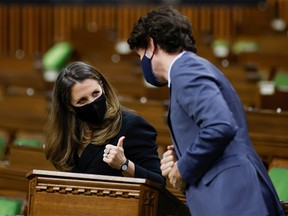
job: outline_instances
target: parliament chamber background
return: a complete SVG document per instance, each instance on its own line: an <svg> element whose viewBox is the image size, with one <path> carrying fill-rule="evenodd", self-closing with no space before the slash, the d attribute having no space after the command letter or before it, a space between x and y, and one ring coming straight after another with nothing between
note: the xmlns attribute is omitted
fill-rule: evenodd
<svg viewBox="0 0 288 216"><path fill-rule="evenodd" d="M134 24L141 15L163 4L171 4L190 19L196 40L197 53L215 64L229 79L238 93L246 110L249 132L254 146L267 168L283 204L288 198L288 156L288 26L288 0L247 1L189 1L172 0L160 1L91 1L30 1L1 1L0 6L0 207L11 205L16 214L26 214L29 183L27 173L34 169L55 171L54 167L46 160L43 151L42 131L49 106L53 83L60 69L73 60L82 60L100 69L118 91L120 100L123 105L136 111L155 127L158 133L159 158L171 142L166 120L169 97L167 88L155 88L146 83L143 78L139 59L127 46L126 41ZM186 199L176 191L170 189L184 204Z"/></svg>

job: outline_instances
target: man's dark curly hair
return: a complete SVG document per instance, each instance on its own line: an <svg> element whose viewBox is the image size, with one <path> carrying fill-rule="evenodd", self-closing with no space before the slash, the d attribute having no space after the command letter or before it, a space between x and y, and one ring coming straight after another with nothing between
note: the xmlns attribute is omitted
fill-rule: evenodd
<svg viewBox="0 0 288 216"><path fill-rule="evenodd" d="M154 38L153 39L156 47L157 45L167 53L173 53L184 50L191 51L196 53L195 40L192 34L192 27L190 22L186 16L184 16L178 11L171 6L163 6L158 8L139 18L138 22L135 24L133 29L127 42L132 50L141 48L145 50L148 46L148 37Z"/></svg>

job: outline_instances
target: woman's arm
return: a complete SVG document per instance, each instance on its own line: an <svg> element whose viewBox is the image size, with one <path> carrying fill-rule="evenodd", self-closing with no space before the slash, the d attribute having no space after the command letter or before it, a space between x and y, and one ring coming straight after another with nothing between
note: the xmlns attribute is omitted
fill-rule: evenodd
<svg viewBox="0 0 288 216"><path fill-rule="evenodd" d="M123 175L131 175L130 171L134 169L134 177L139 178L145 178L155 182L162 183L160 184L165 185L165 178L161 175L160 164L160 160L158 154L158 147L156 143L157 131L149 123L139 116L133 114L132 117L126 119L130 122L123 124L128 127L125 130L125 140L123 146L125 153L125 157L129 160L129 164L127 172L123 172Z"/></svg>

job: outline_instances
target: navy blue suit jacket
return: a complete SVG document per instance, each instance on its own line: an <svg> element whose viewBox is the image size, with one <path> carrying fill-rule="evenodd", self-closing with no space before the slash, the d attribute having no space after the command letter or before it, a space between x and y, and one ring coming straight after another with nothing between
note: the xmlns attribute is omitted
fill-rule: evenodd
<svg viewBox="0 0 288 216"><path fill-rule="evenodd" d="M170 109L168 119L171 134L178 159L178 168L182 177L187 182L186 199L192 215L201 216L220 216L241 215L245 216L282 215L282 209L276 193L265 168L252 146L248 133L245 111L237 94L227 79L213 64L191 52L186 52L173 63L170 73L171 82L170 91Z"/></svg>
<svg viewBox="0 0 288 216"><path fill-rule="evenodd" d="M156 140L157 133L153 127L141 117L131 112L126 111L122 111L122 125L120 131L117 136L108 142L108 143L116 146L120 137L125 136L123 147L126 158L135 163L135 178L143 178L165 185L165 178L161 175L160 166L160 160L158 156ZM123 176L121 171L111 168L108 164L103 161L103 156L105 145L98 146L96 145L90 144L83 150L80 159L76 153L74 156L74 165L73 172L117 176Z"/></svg>

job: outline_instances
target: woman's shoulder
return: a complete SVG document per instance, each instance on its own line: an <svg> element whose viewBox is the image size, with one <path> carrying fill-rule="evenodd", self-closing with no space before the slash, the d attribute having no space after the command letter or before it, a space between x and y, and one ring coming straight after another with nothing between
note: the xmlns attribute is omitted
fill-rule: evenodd
<svg viewBox="0 0 288 216"><path fill-rule="evenodd" d="M124 107L121 111L122 115L123 122L124 121L130 120L128 121L134 120L138 120L136 119L140 120L142 119L144 120L141 116L134 111L126 109L126 107L124 110Z"/></svg>
<svg viewBox="0 0 288 216"><path fill-rule="evenodd" d="M156 129L147 121L142 117L141 116L141 115L129 110L125 109L124 109L120 112L122 112L122 118L121 133L122 133L126 134L129 130L130 135L131 134L137 133L146 134L148 133L157 134Z"/></svg>
<svg viewBox="0 0 288 216"><path fill-rule="evenodd" d="M122 109L122 124L127 125L133 125L137 124L142 125L147 125L151 126L151 124L147 121L139 114L137 112L124 108L126 109Z"/></svg>

